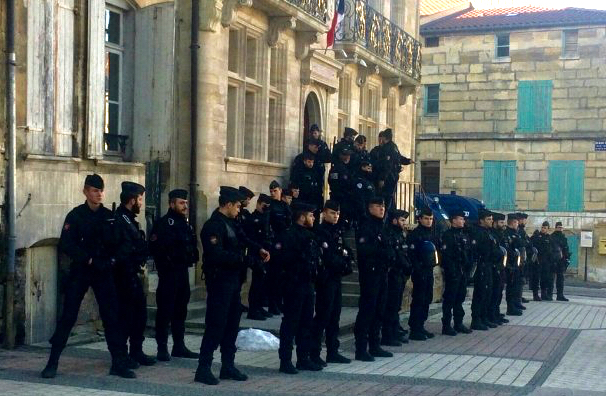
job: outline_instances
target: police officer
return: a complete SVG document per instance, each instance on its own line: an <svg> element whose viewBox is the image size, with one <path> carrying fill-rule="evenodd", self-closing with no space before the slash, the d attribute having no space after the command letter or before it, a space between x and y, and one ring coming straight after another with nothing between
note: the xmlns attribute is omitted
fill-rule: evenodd
<svg viewBox="0 0 606 396"><path fill-rule="evenodd" d="M388 267L388 280L385 312L383 317L382 334L381 344L387 346L401 346L402 343L409 343L405 333L401 333L400 326L400 318L399 314L402 304L404 290L406 283L412 272L412 265L408 257L408 246L406 242L406 221L409 215L408 211L396 209L389 214L389 224L387 227L387 234L389 242L389 248L393 251L390 255L391 261Z"/></svg>
<svg viewBox="0 0 606 396"><path fill-rule="evenodd" d="M243 232L245 232L244 227L249 218L250 218L251 214L248 208L252 199L255 195L253 191L244 186L239 186L238 190L241 194L243 196L243 200L241 202L241 206L240 211L236 219L237 226L241 228ZM242 284L246 283L247 279L248 271L248 266L244 266L242 270L241 277L241 282ZM243 304L241 306L243 312L248 312L248 307Z"/></svg>
<svg viewBox="0 0 606 396"><path fill-rule="evenodd" d="M385 198L387 210L391 210L395 204L395 195L399 178L399 174L402 170L402 166L409 165L415 162L400 154L398 147L393 141L392 129L388 128L382 132L382 140L383 144L381 144L376 161L372 166L376 176L377 186L378 192Z"/></svg>
<svg viewBox="0 0 606 396"><path fill-rule="evenodd" d="M444 288L442 308L443 315L442 320L442 334L451 336L455 336L458 333L471 333L470 329L463 325L463 320L465 313L462 305L465 300L467 291L467 281L466 272L469 265L469 249L470 243L468 235L464 231L465 219L465 215L463 211L457 210L450 214L451 227L442 236L442 244L441 248L442 258L442 266L444 273ZM452 327L451 322L454 316L454 328Z"/></svg>
<svg viewBox="0 0 606 396"><path fill-rule="evenodd" d="M507 287L506 291L507 311L507 315L520 316L526 308L521 303L519 296L519 291L521 280L521 271L522 255L521 251L525 248L518 231L518 216L515 212L507 215L507 228L503 231L509 245L508 252L507 275Z"/></svg>
<svg viewBox="0 0 606 396"><path fill-rule="evenodd" d="M268 311L273 315L280 315L282 303L282 282L281 280L283 268L283 261L281 257L282 239L286 231L291 226L292 217L290 207L282 198L282 189L279 183L274 179L269 186L271 201L269 209L269 217L271 226L275 236L273 243L274 247L271 252L273 257L269 264L267 276Z"/></svg>
<svg viewBox="0 0 606 396"><path fill-rule="evenodd" d="M55 378L59 359L78 316L78 312L82 301L89 288L93 289L105 331L106 342L112 358L110 374L135 379L135 373L127 368L127 351L119 323L117 294L112 271L115 260L115 252L117 241L114 229L114 216L111 210L104 207L102 203L104 196L104 181L98 174L86 175L83 191L87 201L73 209L66 216L61 233L58 249L70 257L71 263L67 281L62 315L50 340L52 346L48 363L40 375L44 378Z"/></svg>
<svg viewBox="0 0 606 396"><path fill-rule="evenodd" d="M368 207L369 217L363 220L358 229L356 239L360 289L359 308L354 327L355 343L355 359L362 361L374 361L374 357L392 357L393 353L383 350L380 346L380 334L385 306L387 290L387 264L391 261L387 230L384 222L385 208L383 199L379 197L370 199Z"/></svg>
<svg viewBox="0 0 606 396"><path fill-rule="evenodd" d="M335 164L339 162L340 158L341 152L346 149L352 154L354 150L354 144L353 146L354 139L358 133L355 129L349 127L345 127L343 137L339 142L334 145L332 155L332 163Z"/></svg>
<svg viewBox="0 0 606 396"><path fill-rule="evenodd" d="M338 336L342 302L341 283L342 276L352 274L353 260L353 254L344 246L343 228L338 223L340 207L335 201L329 200L324 204L322 222L315 229L317 242L322 251L321 259L322 264L318 272L316 283L316 300L311 337L311 361L323 367L328 363L350 363L351 361L339 353L339 344ZM327 358L326 362L321 359L322 339L325 332L326 340Z"/></svg>
<svg viewBox="0 0 606 396"><path fill-rule="evenodd" d="M408 323L410 328L410 335L410 340L424 341L435 336L424 328L424 324L428 317L429 307L433 299L433 284L434 282L433 271L434 266L438 265L436 247L440 245L438 239L434 234L432 229L433 221L433 212L427 207L421 210L418 218L419 222L417 227L408 235L407 241L409 248L409 254L413 265L412 276L413 288L410 315Z"/></svg>
<svg viewBox="0 0 606 396"><path fill-rule="evenodd" d="M564 285L564 274L569 264L571 256L566 237L563 233L563 227L562 222L556 222L555 231L550 235L554 243L558 248L555 266L556 287L557 295L557 301L570 301L563 295Z"/></svg>
<svg viewBox="0 0 606 396"><path fill-rule="evenodd" d="M312 323L314 310L314 283L320 263L320 250L312 230L314 222L314 206L304 203L298 203L292 208L293 214L293 224L285 233L282 255L288 264L285 268L284 286L287 291L284 296L284 314L280 328L280 343L279 350L280 366L279 371L288 374L297 374L299 370L320 371L323 367L310 360ZM292 363L292 356L293 342L296 338L297 349L297 363L295 368Z"/></svg>
<svg viewBox="0 0 606 396"><path fill-rule="evenodd" d="M491 300L492 285L492 262L497 246L497 242L490 232L493 222L493 213L484 209L480 209L478 214L479 218L479 223L472 226L470 231L472 240L472 249L474 257L474 261L475 271L473 277L474 288L473 292L471 308L472 316L471 329L484 331L489 329L486 324L488 308Z"/></svg>
<svg viewBox="0 0 606 396"><path fill-rule="evenodd" d="M360 164L358 171L353 181L354 188L352 193L353 197L354 212L354 220L358 225L366 215L369 200L376 196L374 184L372 180L372 165L370 162L363 160Z"/></svg>
<svg viewBox="0 0 606 396"><path fill-rule="evenodd" d="M310 128L310 138L315 139L318 143L318 151L316 154L317 161L323 164L331 162L331 152L326 142L322 138L322 132L320 128L317 124L313 124Z"/></svg>
<svg viewBox="0 0 606 396"><path fill-rule="evenodd" d="M534 249L531 243L530 238L526 232L525 228L528 216L526 213L518 212L518 230L525 254L523 254L523 259L521 263L522 267L520 272L521 278L517 292L520 303L527 303L530 301L522 296L523 290L523 286L529 279L529 271L534 253ZM537 293L537 297L540 298Z"/></svg>
<svg viewBox="0 0 606 396"><path fill-rule="evenodd" d="M190 298L189 269L199 261L199 254L195 233L188 221L188 191L183 189L176 189L169 192L169 208L166 214L155 223L150 236L149 246L155 262L158 273L158 286L156 292L156 301L157 309L155 326L156 340L158 347L157 359L161 361L169 361L171 357L168 352L167 345L169 324L172 332L173 341L172 356L186 358L199 358L198 354L187 349L184 342L185 328L185 322L187 315L187 308Z"/></svg>
<svg viewBox="0 0 606 396"><path fill-rule="evenodd" d="M263 301L265 294L266 284L267 264L254 252L250 252L247 257L252 270L252 278L248 296L249 308L247 318L254 320L263 320L273 316L263 308ZM273 233L269 219L269 208L271 200L269 196L265 194L260 194L257 200L256 208L245 225L246 234L255 242L269 252L272 248Z"/></svg>
<svg viewBox="0 0 606 396"><path fill-rule="evenodd" d="M352 199L353 176L350 167L350 162L352 151L348 148L344 148L339 151L339 159L332 166L329 173L328 180L330 188L330 199L335 201L339 204L341 209L340 222L350 226L352 221L355 216L354 210L354 203Z"/></svg>
<svg viewBox="0 0 606 396"><path fill-rule="evenodd" d="M331 157L330 152L322 152L320 148L324 142L313 138L310 138L306 143L306 148L294 158L291 169L290 180L296 180L295 175L303 169L305 168L305 158L313 157L314 159L313 169L316 173L315 180L322 180L322 185L325 175L326 169L325 162L330 162Z"/></svg>
<svg viewBox="0 0 606 396"><path fill-rule="evenodd" d="M270 259L270 253L246 237L241 228L236 225L235 220L239 213L243 196L238 190L232 187L220 186L219 206L203 226L201 232L201 239L203 250L203 269L207 290L207 307L205 319L205 331L201 344L199 361L194 381L216 386L219 382L210 370L214 351L221 345L221 359L222 363L220 378L241 381L247 380L247 376L239 371L234 364L236 349L235 343L238 332L241 313L241 304L240 295L241 289L240 274L244 265L244 256L245 248L257 253L264 262Z"/></svg>
<svg viewBox="0 0 606 396"><path fill-rule="evenodd" d="M114 269L114 273L120 306L120 319L127 338L130 344L130 356L131 368L136 368L140 365L152 365L156 363L156 359L143 353L142 346L144 339L144 333L147 321L147 311L146 298L140 274L142 274L149 252L144 233L141 229L136 219L143 205L144 187L137 183L126 181L121 183L120 205L116 211L116 229L120 243L116 253L116 265Z"/></svg>
<svg viewBox="0 0 606 396"><path fill-rule="evenodd" d="M323 204L323 197L324 175L320 175L314 167L315 161L315 156L311 153L307 152L303 154L303 166L293 168L291 179L299 188L299 199L303 202L319 207Z"/></svg>
<svg viewBox="0 0 606 396"><path fill-rule="evenodd" d="M371 162L370 155L367 150L367 138L363 135L358 135L354 140L354 145L353 143L354 148L351 160L351 168L356 172L360 167L363 161Z"/></svg>
<svg viewBox="0 0 606 396"><path fill-rule="evenodd" d="M491 230L492 235L497 243L495 251L495 256L492 260L492 280L490 284L491 292L491 299L488 307L487 320L485 323L488 327L497 327L497 325L504 324L507 320L500 314L500 307L506 282L508 285L512 282L507 280L511 278L512 269L510 263L513 256L510 238L505 234L506 224L506 217L504 214L493 212L493 226Z"/></svg>
<svg viewBox="0 0 606 396"><path fill-rule="evenodd" d="M552 239L549 233L550 226L549 222L545 221L542 224L540 231L536 230L531 238L532 245L538 249L538 264L535 268L533 280L532 284L533 290L538 292L539 282L540 284L541 294L540 296L541 300L552 301L553 299L551 294L553 286L553 265L555 260L554 255L554 248Z"/></svg>

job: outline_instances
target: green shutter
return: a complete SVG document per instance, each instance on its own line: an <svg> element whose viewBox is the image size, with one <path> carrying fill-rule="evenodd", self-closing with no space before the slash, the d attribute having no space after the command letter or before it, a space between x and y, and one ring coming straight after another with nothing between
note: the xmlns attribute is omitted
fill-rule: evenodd
<svg viewBox="0 0 606 396"><path fill-rule="evenodd" d="M572 269L575 273L578 268L578 262L579 240L579 235L568 235L567 237L568 245L571 257L570 258L570 263L569 270Z"/></svg>
<svg viewBox="0 0 606 396"><path fill-rule="evenodd" d="M517 172L516 161L490 161L486 160L484 164L483 195L483 200L488 209L515 210L516 170Z"/></svg>
<svg viewBox="0 0 606 396"><path fill-rule="evenodd" d="M550 161L549 165L548 208L549 211L555 211L578 212L583 211L584 205L584 161Z"/></svg>
<svg viewBox="0 0 606 396"><path fill-rule="evenodd" d="M553 83L549 80L541 80L537 81L520 81L518 84L518 132L551 132L552 107L552 93Z"/></svg>

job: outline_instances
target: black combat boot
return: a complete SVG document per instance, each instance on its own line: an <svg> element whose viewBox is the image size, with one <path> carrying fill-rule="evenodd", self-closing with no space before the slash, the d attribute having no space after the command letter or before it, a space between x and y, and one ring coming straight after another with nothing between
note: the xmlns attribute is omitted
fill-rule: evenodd
<svg viewBox="0 0 606 396"><path fill-rule="evenodd" d="M142 350L141 348L131 348L130 354L130 358L135 361L139 364L145 366L150 366L154 365L157 361L156 360L153 356L146 355Z"/></svg>
<svg viewBox="0 0 606 396"><path fill-rule="evenodd" d="M482 320L478 318L477 318L472 319L472 320L470 328L474 330L487 331L488 329L488 327L484 324Z"/></svg>
<svg viewBox="0 0 606 396"><path fill-rule="evenodd" d="M490 320L486 319L484 319L483 322L484 325L489 328L494 328L498 327L498 325Z"/></svg>
<svg viewBox="0 0 606 396"><path fill-rule="evenodd" d="M112 365L109 374L119 376L123 378L131 379L136 378L136 373L127 367L127 356L117 357L112 359Z"/></svg>
<svg viewBox="0 0 606 396"><path fill-rule="evenodd" d="M548 299L547 290L545 289L541 289L541 300L546 301L550 301L550 299Z"/></svg>
<svg viewBox="0 0 606 396"><path fill-rule="evenodd" d="M175 343L172 349L172 354L171 352L172 357L192 359L197 359L199 358L199 354L191 351L186 347L183 340L179 340L181 341L175 341Z"/></svg>
<svg viewBox="0 0 606 396"><path fill-rule="evenodd" d="M266 316L262 313L260 311L256 311L250 310L249 311L247 315L247 319L253 320L264 321L267 319L267 316Z"/></svg>
<svg viewBox="0 0 606 396"><path fill-rule="evenodd" d="M168 344L164 343L162 344L158 344L157 360L160 361L170 361L171 357L168 351L167 345Z"/></svg>
<svg viewBox="0 0 606 396"><path fill-rule="evenodd" d="M311 357L310 355L310 360L314 363L322 367L327 367L327 362L322 359L319 355L312 355Z"/></svg>
<svg viewBox="0 0 606 396"><path fill-rule="evenodd" d="M541 297L539 295L538 290L533 290L533 301L542 301Z"/></svg>
<svg viewBox="0 0 606 396"><path fill-rule="evenodd" d="M385 346L389 346L396 347L403 345L402 344L399 340L394 338L390 338L382 337L381 341L381 345Z"/></svg>
<svg viewBox="0 0 606 396"><path fill-rule="evenodd" d="M397 339L403 344L405 344L409 343L408 334L408 332L404 333L398 333Z"/></svg>
<svg viewBox="0 0 606 396"><path fill-rule="evenodd" d="M569 299L568 299L562 294L558 294L557 297L557 301L569 301Z"/></svg>
<svg viewBox="0 0 606 396"><path fill-rule="evenodd" d="M196 371L194 381L202 383L209 385L218 385L219 381L212 373L210 366L203 365L199 365Z"/></svg>
<svg viewBox="0 0 606 396"><path fill-rule="evenodd" d="M366 349L356 349L355 356L355 360L367 362L371 362L376 360L374 358L371 354L370 355Z"/></svg>
<svg viewBox="0 0 606 396"><path fill-rule="evenodd" d="M455 323L454 328L454 329L457 333L461 333L466 334L472 333L472 330L468 328L461 323Z"/></svg>
<svg viewBox="0 0 606 396"><path fill-rule="evenodd" d="M521 310L526 310L526 308L521 302L517 302L513 305L515 305L515 307Z"/></svg>
<svg viewBox="0 0 606 396"><path fill-rule="evenodd" d="M449 320L442 319L442 334L445 335L452 336L456 336L457 334L457 332L452 327Z"/></svg>
<svg viewBox="0 0 606 396"><path fill-rule="evenodd" d="M248 378L248 376L239 371L234 365L233 363L229 364L222 364L219 377L221 380L225 380L246 381Z"/></svg>
<svg viewBox="0 0 606 396"><path fill-rule="evenodd" d="M428 331L423 327L422 326L421 331L426 337L428 339L434 338L434 334Z"/></svg>
<svg viewBox="0 0 606 396"><path fill-rule="evenodd" d="M521 302L524 303L528 303L531 301L523 297L521 297Z"/></svg>
<svg viewBox="0 0 606 396"><path fill-rule="evenodd" d="M279 371L286 374L298 374L298 371L294 366L291 361L285 360L281 360L280 363Z"/></svg>
<svg viewBox="0 0 606 396"><path fill-rule="evenodd" d="M509 316L520 316L522 315L522 311L518 309L513 305L508 304L508 306L506 314Z"/></svg>
<svg viewBox="0 0 606 396"><path fill-rule="evenodd" d="M326 363L330 363L345 364L350 364L352 360L344 356L337 352L333 352L331 353L327 353Z"/></svg>
<svg viewBox="0 0 606 396"><path fill-rule="evenodd" d="M267 318L270 318L274 316L266 310L267 309L261 308L260 307L259 312Z"/></svg>
<svg viewBox="0 0 606 396"><path fill-rule="evenodd" d="M55 378L57 372L60 355L62 351L62 348L55 347L53 346L46 366L41 373L41 378Z"/></svg>
<svg viewBox="0 0 606 396"><path fill-rule="evenodd" d="M425 334L422 330L411 329L410 331L409 338L410 340L421 341L425 341L427 340L427 336Z"/></svg>
<svg viewBox="0 0 606 396"><path fill-rule="evenodd" d="M321 365L317 364L309 359L310 358L304 358L302 359L297 359L296 368L297 370L310 371L320 371L324 368Z"/></svg>
<svg viewBox="0 0 606 396"><path fill-rule="evenodd" d="M371 345L368 352L371 356L376 357L386 358L393 357L393 353L390 352L383 349L378 345Z"/></svg>

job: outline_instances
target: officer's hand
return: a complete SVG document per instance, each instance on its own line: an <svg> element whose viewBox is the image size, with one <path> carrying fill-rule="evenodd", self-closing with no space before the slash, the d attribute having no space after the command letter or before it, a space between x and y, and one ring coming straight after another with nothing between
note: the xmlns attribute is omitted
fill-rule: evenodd
<svg viewBox="0 0 606 396"><path fill-rule="evenodd" d="M88 262L88 265L92 265L93 260L91 257Z"/></svg>
<svg viewBox="0 0 606 396"><path fill-rule="evenodd" d="M267 262L270 260L270 253L264 249L261 249L259 252L259 254L265 264Z"/></svg>
<svg viewBox="0 0 606 396"><path fill-rule="evenodd" d="M379 188L383 188L383 187L385 183L384 181L380 180L378 183Z"/></svg>

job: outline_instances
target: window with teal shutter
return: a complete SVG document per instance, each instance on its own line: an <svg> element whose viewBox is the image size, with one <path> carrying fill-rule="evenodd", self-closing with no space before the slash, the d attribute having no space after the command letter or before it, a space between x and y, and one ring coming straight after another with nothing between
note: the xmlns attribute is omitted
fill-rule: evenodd
<svg viewBox="0 0 606 396"><path fill-rule="evenodd" d="M515 210L516 206L515 200L516 182L516 172L517 170L516 161L499 161L485 160L484 165L483 190L483 199L484 203L488 209Z"/></svg>
<svg viewBox="0 0 606 396"><path fill-rule="evenodd" d="M548 211L578 212L583 211L584 207L584 172L585 166L584 161L550 161L549 165L548 198Z"/></svg>
<svg viewBox="0 0 606 396"><path fill-rule="evenodd" d="M552 110L552 94L553 84L551 80L540 80L538 81L519 81L518 86L518 126L517 130L520 132L551 132Z"/></svg>

